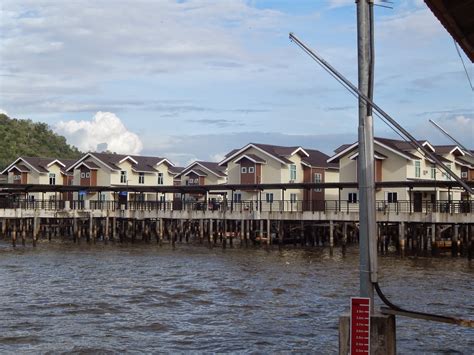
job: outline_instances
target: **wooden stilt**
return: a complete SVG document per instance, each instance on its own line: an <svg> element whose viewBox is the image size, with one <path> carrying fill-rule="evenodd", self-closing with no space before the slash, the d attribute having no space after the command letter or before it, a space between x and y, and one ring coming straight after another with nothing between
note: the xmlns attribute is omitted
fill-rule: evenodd
<svg viewBox="0 0 474 355"><path fill-rule="evenodd" d="M17 224L15 219L12 224L12 230L11 234L12 246L15 247L16 247L17 229Z"/></svg>

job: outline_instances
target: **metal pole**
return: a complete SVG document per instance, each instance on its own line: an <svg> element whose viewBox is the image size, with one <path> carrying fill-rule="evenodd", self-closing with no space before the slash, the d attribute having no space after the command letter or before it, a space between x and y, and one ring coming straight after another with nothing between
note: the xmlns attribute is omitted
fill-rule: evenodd
<svg viewBox="0 0 474 355"><path fill-rule="evenodd" d="M360 296L370 298L371 310L371 314L373 314L374 308L374 288L372 282L377 282L376 253L375 189L374 174L373 120L370 108L368 108L367 102L359 97L359 123L358 130L359 148L358 169L359 198L360 234ZM367 0L359 0L357 3L357 25L358 47L358 86L360 91L367 96L369 95L370 64L371 59L370 26L369 4ZM373 252L373 246L375 246L375 255Z"/></svg>
<svg viewBox="0 0 474 355"><path fill-rule="evenodd" d="M430 119L429 122L431 123L437 128L445 135L461 148L464 152L466 154L472 157L473 156L470 151L452 136L445 130L439 125L437 123Z"/></svg>

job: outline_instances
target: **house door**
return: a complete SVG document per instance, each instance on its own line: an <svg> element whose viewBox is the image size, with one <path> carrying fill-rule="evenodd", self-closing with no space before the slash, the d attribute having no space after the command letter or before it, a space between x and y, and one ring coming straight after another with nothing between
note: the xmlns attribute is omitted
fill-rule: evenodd
<svg viewBox="0 0 474 355"><path fill-rule="evenodd" d="M413 197L414 208L414 212L422 212L422 193L420 192L414 192Z"/></svg>
<svg viewBox="0 0 474 355"><path fill-rule="evenodd" d="M127 207L128 201L128 193L124 191L120 191L122 192L119 192L119 206L121 209L123 205L126 208L124 209L128 209L128 205Z"/></svg>

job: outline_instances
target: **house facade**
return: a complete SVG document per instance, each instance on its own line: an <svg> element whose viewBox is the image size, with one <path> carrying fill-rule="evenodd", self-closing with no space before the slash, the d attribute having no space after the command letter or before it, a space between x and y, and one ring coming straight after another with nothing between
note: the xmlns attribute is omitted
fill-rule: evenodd
<svg viewBox="0 0 474 355"><path fill-rule="evenodd" d="M73 175L74 185L88 186L173 186L174 178L176 173L173 169L175 165L166 158L104 153L87 153L66 170ZM125 192L118 194L111 192L91 192L83 191L75 194L74 198L81 200L100 200L129 201L153 201L157 200L164 201L172 199L172 194L137 193Z"/></svg>
<svg viewBox="0 0 474 355"><path fill-rule="evenodd" d="M71 185L73 180L72 174L67 172L67 169L74 164L75 160L50 158L26 157L19 157L11 164L0 173L7 176L7 183L14 184L31 184L54 185ZM54 199L64 199L65 196L49 192L45 193L29 193L26 197L30 200L34 200L45 199L49 200Z"/></svg>
<svg viewBox="0 0 474 355"><path fill-rule="evenodd" d="M181 171L176 177L179 181L181 186L193 186L214 185L227 184L227 177L226 168L215 162L201 161L195 161L190 164ZM188 201L201 201L206 199L206 194L191 194L183 197ZM207 196L208 199L220 200L225 191L214 191L214 196Z"/></svg>
<svg viewBox="0 0 474 355"><path fill-rule="evenodd" d="M374 141L375 175L375 181L434 181L451 180L451 176L442 170L416 147L405 141L376 137ZM413 201L416 210L420 209L423 204L428 202L461 200L462 189L455 189L449 190L445 188L429 187L431 188L418 188L411 190L407 188L385 188L376 190L376 200L392 203L399 201ZM340 182L357 182L358 143L357 143L343 145L336 150L334 155L327 161L339 164ZM425 148L430 150L440 160L457 175L461 177L461 165L455 162L465 155L459 147L453 146L434 146L427 141L419 141ZM357 203L359 198L357 189L344 189L341 198L350 203Z"/></svg>
<svg viewBox="0 0 474 355"><path fill-rule="evenodd" d="M289 147L254 143L250 143L243 147L232 151L218 164L223 167L227 167L228 184L249 184L294 183L313 182L338 181L337 165L331 165L326 162L328 156L318 151L305 149L299 146ZM319 191L307 192L298 188L293 189L289 188L285 190L267 190L263 193L253 189L234 191L233 196L233 202L248 201L257 201L267 206L277 202L285 204L285 209L297 209L310 208L308 201L315 198L321 201L331 197L331 191Z"/></svg>

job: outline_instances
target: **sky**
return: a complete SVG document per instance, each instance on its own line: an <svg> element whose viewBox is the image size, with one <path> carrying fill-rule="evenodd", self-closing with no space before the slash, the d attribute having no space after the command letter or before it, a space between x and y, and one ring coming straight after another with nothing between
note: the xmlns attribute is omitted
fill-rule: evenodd
<svg viewBox="0 0 474 355"><path fill-rule="evenodd" d="M2 0L0 7L0 111L12 117L44 122L83 151L93 151L106 142L109 150L119 153L164 156L182 166L196 159L218 161L229 151L251 142L284 145L297 145L320 150L329 155L341 144L354 142L357 138L357 100L287 38L291 31L353 82L357 83L356 9L354 0L131 0L63 1L41 0ZM427 120L433 119L465 145L474 147L474 97L452 38L421 0L393 0L393 9L375 7L376 56L374 101L418 139L428 139L435 144L451 144ZM377 136L398 138L381 120L375 119L375 132ZM473 64L461 53L471 79L474 75Z"/></svg>

